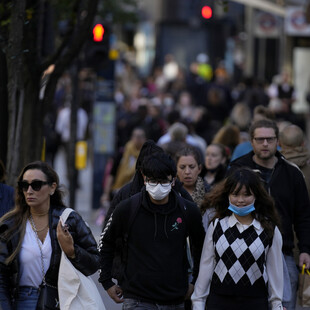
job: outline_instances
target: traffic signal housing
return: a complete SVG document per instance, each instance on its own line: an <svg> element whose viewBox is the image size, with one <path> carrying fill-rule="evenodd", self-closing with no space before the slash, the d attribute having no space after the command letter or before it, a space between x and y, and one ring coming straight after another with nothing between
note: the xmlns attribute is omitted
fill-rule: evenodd
<svg viewBox="0 0 310 310"><path fill-rule="evenodd" d="M85 59L86 65L91 67L97 70L103 67L107 62L109 58L110 42L111 33L110 30L111 27L105 23L98 23L92 26L88 41L85 48Z"/></svg>

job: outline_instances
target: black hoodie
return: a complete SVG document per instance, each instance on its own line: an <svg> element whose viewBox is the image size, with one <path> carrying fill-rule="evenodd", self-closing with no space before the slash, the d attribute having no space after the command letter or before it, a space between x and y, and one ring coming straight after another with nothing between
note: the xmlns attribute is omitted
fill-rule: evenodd
<svg viewBox="0 0 310 310"><path fill-rule="evenodd" d="M176 195L180 195L173 190L169 195L169 202L165 205L156 205L151 203L145 187L142 191L142 201L129 233L128 244L128 254L123 282L121 286L123 290L125 298L132 298L162 304L175 304L182 303L188 288L188 263L186 251L186 239L189 235L192 242L194 265L193 276L195 281L198 274L199 262L205 233L202 224L200 211L195 204ZM99 280L106 290L114 284L111 280L111 267L116 241L124 231L129 217L130 207L130 198L118 204L100 240L101 271Z"/></svg>

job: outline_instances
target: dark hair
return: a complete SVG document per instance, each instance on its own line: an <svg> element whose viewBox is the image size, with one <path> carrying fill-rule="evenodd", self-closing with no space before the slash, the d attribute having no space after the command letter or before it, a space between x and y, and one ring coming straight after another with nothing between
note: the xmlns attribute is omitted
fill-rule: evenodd
<svg viewBox="0 0 310 310"><path fill-rule="evenodd" d="M163 153L164 151L162 148L157 145L156 144L153 140L147 140L142 146L136 162L136 170L138 170L142 168L142 165L144 158L150 155L158 153Z"/></svg>
<svg viewBox="0 0 310 310"><path fill-rule="evenodd" d="M17 185L15 192L16 194L15 205L14 209L7 213L0 219L0 224L8 220L13 220L13 225L5 232L4 237L8 239L12 238L15 234L19 234L19 240L18 244L16 248L13 252L7 259L7 263L11 263L19 251L24 237L27 219L28 219L30 211L29 206L27 205L23 191ZM48 164L39 160L34 162L30 163L23 168L17 180L18 185L18 182L23 180L23 177L26 171L31 170L39 170L43 172L49 185L56 183L57 185L53 195L50 196L50 207L56 208L60 208L65 206L63 202L63 193L59 186L59 178L57 174L53 168Z"/></svg>
<svg viewBox="0 0 310 310"><path fill-rule="evenodd" d="M141 173L142 165L144 158L153 154L162 153L164 152L162 148L157 145L156 144L153 140L147 140L143 145L138 156L136 163L136 171L132 181L130 192L130 195L135 195L133 194L137 193L137 189L140 191L144 184L144 180L142 175Z"/></svg>
<svg viewBox="0 0 310 310"><path fill-rule="evenodd" d="M274 129L277 140L279 136L279 129L277 125L274 121L267 119L263 119L255 122L250 126L249 132L251 140L253 140L254 136L254 133L257 128L270 128Z"/></svg>
<svg viewBox="0 0 310 310"><path fill-rule="evenodd" d="M177 172L176 166L174 161L171 157L171 156L165 153L159 153L157 154L151 155L145 158L142 165L142 173L147 177L152 178L156 180L165 180L169 176L175 177Z"/></svg>
<svg viewBox="0 0 310 310"><path fill-rule="evenodd" d="M228 209L229 203L229 195L234 192L239 192L244 185L247 192L252 193L255 197L255 211L252 212L253 216L259 221L270 237L272 238L275 224L279 227L279 217L276 211L273 198L268 194L260 177L257 173L250 169L245 167L241 167L230 172L228 176L214 187L211 192L207 193L201 207L201 208L204 213L206 209L215 208L216 212L216 217L223 218L232 214L232 212Z"/></svg>
<svg viewBox="0 0 310 310"><path fill-rule="evenodd" d="M47 180L46 180L49 184L56 183L57 185L53 195L50 198L50 202L51 206L61 207L65 206L63 202L63 192L60 190L59 185L59 179L58 175L54 169L48 164L45 162L40 161L37 161L30 163L23 168L18 178L18 182L23 180L23 177L26 171L30 170L34 170L34 169L42 171L46 176ZM16 204L18 204L22 207L29 208L27 204L26 203L24 194L22 190L17 186L16 191Z"/></svg>
<svg viewBox="0 0 310 310"><path fill-rule="evenodd" d="M176 153L175 158L176 164L177 164L181 157L184 156L192 156L196 161L198 165L201 165L201 156L196 148L191 146L187 146L183 148L182 148Z"/></svg>

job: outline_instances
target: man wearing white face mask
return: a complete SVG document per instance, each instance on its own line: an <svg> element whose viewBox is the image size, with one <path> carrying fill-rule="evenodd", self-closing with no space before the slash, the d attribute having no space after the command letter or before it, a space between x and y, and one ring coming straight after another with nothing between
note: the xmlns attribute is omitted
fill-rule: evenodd
<svg viewBox="0 0 310 310"><path fill-rule="evenodd" d="M184 309L184 300L190 297L197 277L201 252L205 234L199 209L195 204L184 199L173 189L176 176L176 165L169 155L162 153L146 157L142 165L142 170L145 185L140 192L120 203L117 207L106 225L101 237L99 248L101 259L100 281L112 299L118 303L123 302L123 309L160 309L164 310L177 309ZM112 280L112 267L117 245L121 240L123 244L122 254L122 260L124 267L124 274L116 286ZM192 253L194 263L192 283L188 284L188 263L186 249L186 238L190 236Z"/></svg>

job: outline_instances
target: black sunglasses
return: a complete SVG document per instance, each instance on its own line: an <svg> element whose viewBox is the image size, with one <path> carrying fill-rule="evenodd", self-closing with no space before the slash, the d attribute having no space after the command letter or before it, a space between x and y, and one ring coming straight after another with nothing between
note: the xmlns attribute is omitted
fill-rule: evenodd
<svg viewBox="0 0 310 310"><path fill-rule="evenodd" d="M19 189L21 189L23 191L27 191L30 185L34 191L40 191L43 185L49 184L49 182L38 180L36 180L31 183L25 182L27 181L22 181L18 182Z"/></svg>

